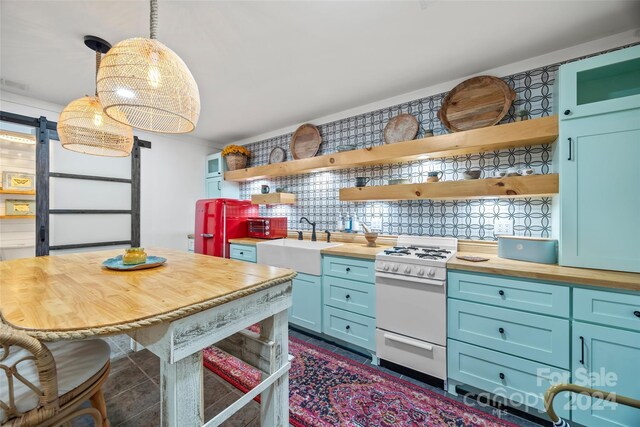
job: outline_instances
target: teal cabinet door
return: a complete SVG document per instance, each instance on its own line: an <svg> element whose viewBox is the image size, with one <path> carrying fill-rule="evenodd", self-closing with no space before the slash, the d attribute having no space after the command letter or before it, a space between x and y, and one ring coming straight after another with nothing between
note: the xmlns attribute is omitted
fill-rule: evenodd
<svg viewBox="0 0 640 427"><path fill-rule="evenodd" d="M640 108L640 45L585 59L560 66L558 78L559 97L558 110L561 120L568 120L629 109Z"/></svg>
<svg viewBox="0 0 640 427"><path fill-rule="evenodd" d="M605 391L613 391L620 395L640 400L640 332L634 332L573 321L573 352L572 356L574 383ZM579 396L574 399L573 420L586 426L603 427L640 427L640 410L584 396Z"/></svg>
<svg viewBox="0 0 640 427"><path fill-rule="evenodd" d="M294 324L316 332L322 332L322 298L321 277L302 273L300 273L292 280L292 306L289 310L289 322Z"/></svg>
<svg viewBox="0 0 640 427"><path fill-rule="evenodd" d="M640 156L640 109L635 109L568 121L561 124L559 149L560 175L560 232L559 261L561 265L578 267L640 272L640 174L637 169Z"/></svg>
<svg viewBox="0 0 640 427"><path fill-rule="evenodd" d="M213 198L218 198L222 197L222 178L220 175L219 177L207 178L206 181L206 198L210 199Z"/></svg>

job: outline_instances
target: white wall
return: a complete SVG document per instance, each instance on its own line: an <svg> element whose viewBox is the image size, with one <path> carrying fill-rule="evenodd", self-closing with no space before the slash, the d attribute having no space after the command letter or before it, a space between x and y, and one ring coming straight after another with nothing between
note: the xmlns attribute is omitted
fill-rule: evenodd
<svg viewBox="0 0 640 427"><path fill-rule="evenodd" d="M186 250L187 241L186 235L194 231L195 201L205 196L205 156L220 150L213 143L186 135L166 135L133 131L140 139L152 141L152 149L142 149L141 176L141 244L146 247L165 247ZM48 120L57 121L63 106L6 92L0 92L0 110L33 117L45 116ZM79 166L84 170L104 170L104 164L108 159L93 156L70 153L72 160L84 162ZM114 176L119 175L122 159L114 159ZM78 206L61 206L57 208L77 208ZM61 195L57 199L68 198L67 194ZM110 208L122 209L121 205ZM64 236L66 244L69 236ZM93 208L105 208L103 205ZM117 236L112 240L117 240L121 237ZM83 235L76 238L82 239Z"/></svg>
<svg viewBox="0 0 640 427"><path fill-rule="evenodd" d="M549 53L515 63L509 64L486 70L461 78L441 83L360 106L308 121L316 126L362 114L449 91L458 84L469 78L480 75L505 76L560 62L611 49L626 45L640 42L640 28L638 28ZM236 144L244 145L287 134L292 133L303 123L298 123L291 126L274 130L234 142Z"/></svg>

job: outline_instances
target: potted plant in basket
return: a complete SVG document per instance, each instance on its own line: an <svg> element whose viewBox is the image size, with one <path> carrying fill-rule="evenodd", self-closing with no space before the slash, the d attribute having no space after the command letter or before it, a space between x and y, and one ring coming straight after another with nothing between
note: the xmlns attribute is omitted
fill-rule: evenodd
<svg viewBox="0 0 640 427"><path fill-rule="evenodd" d="M245 168L247 163L248 158L250 155L250 151L246 148L242 146L236 145L228 145L222 150L222 155L225 159L227 166L228 170L232 171L235 170Z"/></svg>

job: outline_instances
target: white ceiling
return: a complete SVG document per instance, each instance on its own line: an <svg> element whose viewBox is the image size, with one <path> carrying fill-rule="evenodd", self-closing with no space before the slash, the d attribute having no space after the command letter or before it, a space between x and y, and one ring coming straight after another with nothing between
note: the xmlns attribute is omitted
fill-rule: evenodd
<svg viewBox="0 0 640 427"><path fill-rule="evenodd" d="M160 0L159 39L179 54L190 68L200 88L202 113L194 135L218 143L235 141L446 81L462 77L634 28L640 24L640 2L636 1L389 1L178 1ZM133 36L148 36L148 0L112 1L46 1L0 0L0 69L2 78L29 86L16 93L64 105L74 98L94 92L94 56L83 44L83 35L96 35L114 43Z"/></svg>

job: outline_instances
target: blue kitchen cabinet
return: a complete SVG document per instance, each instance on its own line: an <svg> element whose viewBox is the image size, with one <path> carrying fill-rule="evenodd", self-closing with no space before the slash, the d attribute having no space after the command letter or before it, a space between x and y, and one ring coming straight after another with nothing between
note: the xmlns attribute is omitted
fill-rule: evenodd
<svg viewBox="0 0 640 427"><path fill-rule="evenodd" d="M322 333L322 294L321 277L303 273L298 273L292 282L292 305L289 311L289 321L290 323L318 333Z"/></svg>
<svg viewBox="0 0 640 427"><path fill-rule="evenodd" d="M637 161L640 155L640 45L561 65L556 83L558 112L561 118L559 129L559 142L553 157L559 159L560 187L559 203L560 217L559 263L566 266L640 272L640 179L637 169Z"/></svg>
<svg viewBox="0 0 640 427"><path fill-rule="evenodd" d="M573 120L561 123L559 150L560 176L560 224L559 263L566 266L640 272L640 174L637 169L640 156L640 108Z"/></svg>
<svg viewBox="0 0 640 427"><path fill-rule="evenodd" d="M230 244L230 259L232 259L256 263L257 257L257 251L255 246L238 244Z"/></svg>
<svg viewBox="0 0 640 427"><path fill-rule="evenodd" d="M640 333L620 329L574 321L573 326L573 352L572 356L574 379L574 383L601 390L608 391L636 399L640 399L640 376L638 371L640 367ZM640 409L633 408L583 396L574 396L572 404L573 408L573 420L586 426L609 427L640 427Z"/></svg>
<svg viewBox="0 0 640 427"><path fill-rule="evenodd" d="M323 333L344 342L370 351L375 355L375 303L376 299L375 286L375 261L354 258L323 255L322 281L323 295Z"/></svg>
<svg viewBox="0 0 640 427"><path fill-rule="evenodd" d="M631 109L640 108L640 45L596 56L562 65L559 70L557 83L558 91L558 112L562 121L568 121L575 119Z"/></svg>

